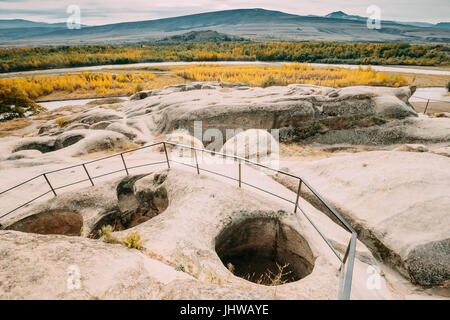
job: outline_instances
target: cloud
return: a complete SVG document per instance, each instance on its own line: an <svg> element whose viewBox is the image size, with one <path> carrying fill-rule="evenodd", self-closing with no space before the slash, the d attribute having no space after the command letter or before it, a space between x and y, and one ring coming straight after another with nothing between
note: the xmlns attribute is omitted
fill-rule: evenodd
<svg viewBox="0 0 450 320"><path fill-rule="evenodd" d="M282 0L248 0L244 2L240 0L155 0L151 1L147 0L45 0L0 0L0 19L16 19L20 18L46 22L63 22L68 16L66 10L69 5L77 5L81 8L82 23L92 25L106 24L127 21L147 20L212 11L243 8L261 8L282 11L295 14L306 15L310 14L323 15L340 10L350 14L366 16L366 10L369 5L378 5L381 10L382 19L388 20L411 21L427 21L431 22L448 21L450 16L450 7L447 0L430 0L425 3L421 0L343 0L339 1L331 0L314 0L304 1Z"/></svg>

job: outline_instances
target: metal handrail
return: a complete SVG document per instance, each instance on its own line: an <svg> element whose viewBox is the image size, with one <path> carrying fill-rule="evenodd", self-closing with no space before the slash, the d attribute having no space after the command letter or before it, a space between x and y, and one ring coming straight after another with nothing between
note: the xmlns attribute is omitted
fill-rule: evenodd
<svg viewBox="0 0 450 320"><path fill-rule="evenodd" d="M439 99L426 98L417 96L413 96L411 97L424 100L428 100L427 101L423 114L426 114L427 109L430 102L431 101L445 103L450 103L450 101L438 100Z"/></svg>
<svg viewBox="0 0 450 320"><path fill-rule="evenodd" d="M227 178L238 181L240 189L243 184L257 189L295 205L293 213L297 213L297 208L301 212L318 233L341 263L338 299L348 300L350 298L353 270L355 255L357 235L356 231L327 203L311 185L302 178L298 176L282 170L273 168L257 162L252 161L246 158L204 149L197 148L192 146L165 141L161 141L101 158L78 164L46 172L39 175L0 192L0 195L4 194L38 178L42 176L48 185L50 190L42 194L6 213L0 216L0 219L27 205L36 200L50 193L57 197L56 191L69 186L88 181L94 186L94 179L124 171L129 175L129 170L140 167L158 164L166 163L170 170L170 162L173 162L195 168L198 174L203 171L215 174ZM298 204L301 191L302 185L306 186L311 193L334 215L351 234L351 238L345 252L344 257L342 257L314 223L311 219ZM241 163L245 163L267 169L299 180L299 185L296 196L296 203L290 200L246 182L242 181L241 167ZM234 159L238 161L239 167L239 179L208 170L200 167L198 162L197 151ZM131 167L127 167L125 159L123 155L132 152L163 144L164 150L165 160ZM82 166L88 178L65 185L54 188L47 175L54 173L74 168ZM88 171L86 165L92 163L112 158L118 156L121 158L124 168L119 170L96 176L91 176ZM167 149L167 145L175 146L192 150L194 151L194 156L195 166L179 161L169 159Z"/></svg>

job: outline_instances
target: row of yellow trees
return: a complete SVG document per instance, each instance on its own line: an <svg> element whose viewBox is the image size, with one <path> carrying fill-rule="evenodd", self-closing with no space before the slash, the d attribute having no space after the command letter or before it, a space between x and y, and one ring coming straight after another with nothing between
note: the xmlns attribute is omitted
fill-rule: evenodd
<svg viewBox="0 0 450 320"><path fill-rule="evenodd" d="M27 93L31 99L37 99L59 93L57 97L50 98L87 97L100 97L124 95L129 95L137 91L158 88L184 82L182 78L195 81L214 81L241 82L253 86L266 87L276 85L284 85L296 83L338 87L361 85L401 86L409 84L407 80L400 76L389 76L384 73L375 71L369 67L350 70L342 68L314 67L305 63L294 63L277 67L247 65L239 66L209 65L203 64L172 67L168 68L168 74L161 74L157 76L149 72L126 72L114 74L108 72L98 73L68 73L60 75L40 76L31 76L0 79L0 85L17 89Z"/></svg>
<svg viewBox="0 0 450 320"><path fill-rule="evenodd" d="M242 82L252 86L260 86L264 87L276 85L284 85L296 83L338 87L361 85L401 86L409 84L407 80L400 76L395 76L391 77L384 73L375 71L369 67L365 68L359 68L351 70L342 68L314 67L308 64L297 63L287 65L283 65L279 67L255 66L242 66L200 65L191 65L177 71L178 75L187 79L198 81L215 81Z"/></svg>
<svg viewBox="0 0 450 320"><path fill-rule="evenodd" d="M7 72L56 68L113 64L125 64L143 62L176 61L214 61L225 60L234 61L238 60L247 61L269 61L339 63L375 65L389 64L414 65L450 65L450 49L449 45L411 45L407 43L385 43L381 44L367 43L341 43L327 42L305 43L281 42L225 42L219 43L209 42L207 43L164 45L149 43L144 45L126 46L93 45L81 46L69 46L45 48L34 48L0 49L0 72Z"/></svg>
<svg viewBox="0 0 450 320"><path fill-rule="evenodd" d="M39 76L0 79L0 84L4 86L17 88L26 92L31 99L35 99L49 95L55 92L60 92L65 94L78 93L76 94L92 93L98 96L102 96L125 95L149 88L155 79L155 75L150 73L120 73L116 74L106 73L67 73L63 75Z"/></svg>

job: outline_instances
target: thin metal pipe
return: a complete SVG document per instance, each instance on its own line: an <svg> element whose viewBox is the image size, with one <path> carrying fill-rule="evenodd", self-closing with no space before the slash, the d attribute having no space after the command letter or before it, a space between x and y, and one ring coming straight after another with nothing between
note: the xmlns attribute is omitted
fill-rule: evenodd
<svg viewBox="0 0 450 320"><path fill-rule="evenodd" d="M428 98L426 106L424 110L423 114L427 114L426 113L430 100Z"/></svg>
<svg viewBox="0 0 450 320"><path fill-rule="evenodd" d="M413 97L416 98L426 100L436 101L437 102L450 103L450 101L439 100L437 99L427 98L416 96Z"/></svg>
<svg viewBox="0 0 450 320"><path fill-rule="evenodd" d="M345 263L341 263L340 272L339 281L338 296L338 300L343 300L344 292L344 281L345 267Z"/></svg>
<svg viewBox="0 0 450 320"><path fill-rule="evenodd" d="M297 192L295 206L294 213L298 212L297 211L298 204L299 200L300 194L301 189L302 181L303 180L299 179L299 183Z"/></svg>
<svg viewBox="0 0 450 320"><path fill-rule="evenodd" d="M195 149L194 152L194 156L196 164L197 174L200 174L199 166L198 162L197 153Z"/></svg>
<svg viewBox="0 0 450 320"><path fill-rule="evenodd" d="M79 184L90 180L88 179L83 179L85 180L80 180L69 184L58 187L55 187L54 189L55 191L61 189L74 185Z"/></svg>
<svg viewBox="0 0 450 320"><path fill-rule="evenodd" d="M12 187L1 192L0 191L0 195L1 195L7 192L16 188L25 184L42 176L42 174L39 175L34 177L23 182L19 183L19 184Z"/></svg>
<svg viewBox="0 0 450 320"><path fill-rule="evenodd" d="M125 171L125 169L121 169L107 173L92 177L94 179L95 179L106 176L114 174L120 172Z"/></svg>
<svg viewBox="0 0 450 320"><path fill-rule="evenodd" d="M57 195L48 178L45 172L43 175L43 176L47 182L50 187L50 188L56 198Z"/></svg>
<svg viewBox="0 0 450 320"><path fill-rule="evenodd" d="M168 155L166 146L166 142L163 142L164 149L166 160L167 161L168 169L170 169L170 165Z"/></svg>
<svg viewBox="0 0 450 320"><path fill-rule="evenodd" d="M351 246L352 236L349 241L349 244L347 246L346 251L344 255L343 262L345 264L347 260L349 252Z"/></svg>
<svg viewBox="0 0 450 320"><path fill-rule="evenodd" d="M357 236L356 232L353 232L351 241L350 246L348 260L346 264L347 264L347 270L345 278L345 282L343 292L343 299L348 300L350 299L353 272L354 262L355 257L356 245Z"/></svg>
<svg viewBox="0 0 450 320"><path fill-rule="evenodd" d="M241 188L241 163L240 159L238 163L239 167L239 188Z"/></svg>
<svg viewBox="0 0 450 320"><path fill-rule="evenodd" d="M215 151L211 151L206 149L202 149L194 147L188 145L172 143L173 142L164 142L167 144L186 148L190 148L190 149L204 152L215 155L218 155L223 157L232 158L236 160L240 160L243 162L265 168L294 178L301 178L297 176L279 169L275 169L265 165L249 160L245 158L233 155L222 153Z"/></svg>
<svg viewBox="0 0 450 320"><path fill-rule="evenodd" d="M92 186L94 186L94 184L92 179L85 165L86 164L82 164L83 167L90 181Z"/></svg>
<svg viewBox="0 0 450 320"><path fill-rule="evenodd" d="M320 200L322 204L326 206L326 207L335 217L339 219L339 221L352 233L356 231L338 214L313 188L305 180L300 178L303 182L314 195Z"/></svg>
<svg viewBox="0 0 450 320"><path fill-rule="evenodd" d="M21 208L42 197L46 195L51 192L50 190L46 192L37 197L36 197L29 201L12 210L5 214L1 216L0 215L0 219L4 217Z"/></svg>
<svg viewBox="0 0 450 320"><path fill-rule="evenodd" d="M304 211L303 211L300 206L299 208L302 213L316 230L322 238L327 244L340 261L342 262L342 259L338 252L335 249L328 240L322 233L314 223Z"/></svg>
<svg viewBox="0 0 450 320"><path fill-rule="evenodd" d="M275 169L259 163L240 157L203 149L196 148L191 146L173 143L164 141L133 149L117 154L76 165L47 172L42 174L50 187L51 190L31 200L7 213L0 217L0 219L37 199L51 192L56 196L55 190L89 180L83 180L54 189L47 176L48 174L81 166L83 167L92 185L94 185L93 180L94 179L120 172L125 170L128 176L129 174L128 169L163 163L167 163L169 169L170 165L166 144L182 147L194 150L196 166L174 160L170 161L198 169L196 170L199 175L199 168L197 155L197 151L206 152L208 153L238 160L239 164L239 179L235 178L205 169L201 170L233 180L238 181L240 187L244 184L293 204L294 202L271 192L242 181L242 163L245 163L268 169L284 175L299 179L299 184L295 206L295 213L299 209L342 263L341 268L341 280L346 269L344 288L340 279L340 285L341 289L339 293L343 299L349 299L350 295L357 235L353 229L321 196L302 178L282 170ZM348 230L352 232L352 236L343 260L325 236L320 231L314 223L298 205L299 197L302 183L304 183L308 188L327 208L333 215L337 217ZM123 154L151 147L163 143L166 160L159 162L141 165L127 168ZM111 158L120 155L125 169L119 170L93 177L91 177L86 167L87 164ZM39 177L40 175L21 183L0 193L2 194L35 179Z"/></svg>
<svg viewBox="0 0 450 320"><path fill-rule="evenodd" d="M127 176L129 175L128 169L127 167L122 153L120 153L121 158L126 172Z"/></svg>
<svg viewBox="0 0 450 320"><path fill-rule="evenodd" d="M159 162L151 163L140 165L128 167L128 171L129 170L142 167L154 165L165 163L167 162L165 161L161 161Z"/></svg>

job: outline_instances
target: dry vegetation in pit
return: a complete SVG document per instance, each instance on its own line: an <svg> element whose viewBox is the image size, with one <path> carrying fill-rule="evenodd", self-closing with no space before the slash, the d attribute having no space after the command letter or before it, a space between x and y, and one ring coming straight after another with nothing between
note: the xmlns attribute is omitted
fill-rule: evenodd
<svg viewBox="0 0 450 320"><path fill-rule="evenodd" d="M342 146L337 146L333 148L325 149L323 147L308 145L303 145L296 143L280 143L280 160L301 161L311 161L335 156L342 152L349 153L355 153L368 151L374 149L364 146L354 146L350 147Z"/></svg>

